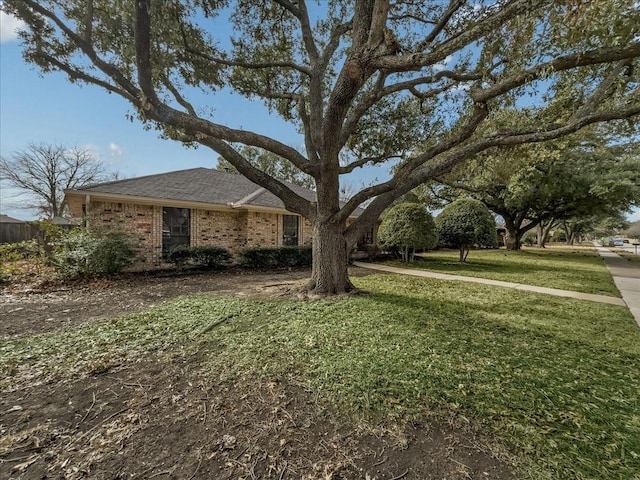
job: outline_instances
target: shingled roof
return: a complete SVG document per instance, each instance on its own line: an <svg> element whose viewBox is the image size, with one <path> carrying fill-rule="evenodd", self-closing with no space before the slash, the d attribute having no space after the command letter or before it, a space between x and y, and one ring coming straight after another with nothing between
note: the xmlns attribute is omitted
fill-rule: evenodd
<svg viewBox="0 0 640 480"><path fill-rule="evenodd" d="M24 221L10 217L6 215L2 214L0 214L0 223L13 223L20 224L25 223Z"/></svg>
<svg viewBox="0 0 640 480"><path fill-rule="evenodd" d="M143 197L152 199L202 203L216 205L251 206L284 209L284 204L278 197L241 175L205 168L192 169L120 180L87 186L65 192L69 194L110 194L120 196ZM314 191L292 184L283 182L296 193L310 201L315 201L317 195Z"/></svg>

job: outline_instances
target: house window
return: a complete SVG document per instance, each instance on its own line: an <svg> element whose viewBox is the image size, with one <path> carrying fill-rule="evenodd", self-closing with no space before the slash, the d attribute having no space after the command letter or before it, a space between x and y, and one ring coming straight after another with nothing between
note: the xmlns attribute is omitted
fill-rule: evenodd
<svg viewBox="0 0 640 480"><path fill-rule="evenodd" d="M371 229L366 232L365 233L360 240L359 244L364 245L373 245L374 241L374 228L372 227Z"/></svg>
<svg viewBox="0 0 640 480"><path fill-rule="evenodd" d="M174 248L181 245L190 246L190 209L185 209L170 207L163 207L163 239L162 248L163 256L165 256Z"/></svg>
<svg viewBox="0 0 640 480"><path fill-rule="evenodd" d="M282 244L286 246L298 246L299 217L295 215L283 215L283 239Z"/></svg>

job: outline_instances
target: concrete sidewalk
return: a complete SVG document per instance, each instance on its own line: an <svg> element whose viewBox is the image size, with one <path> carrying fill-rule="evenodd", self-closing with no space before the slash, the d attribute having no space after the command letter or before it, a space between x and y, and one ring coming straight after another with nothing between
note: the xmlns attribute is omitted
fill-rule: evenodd
<svg viewBox="0 0 640 480"><path fill-rule="evenodd" d="M623 306L629 306L623 299L604 295L590 294L572 291L527 285L515 283L466 276L445 274L414 269L406 269L384 265L360 262L354 262L353 264L358 267L376 270L391 273L453 281L462 281L503 287L558 296ZM639 317L635 317L637 321Z"/></svg>
<svg viewBox="0 0 640 480"><path fill-rule="evenodd" d="M596 245L598 252L605 262L605 264L612 276L615 284L621 294L626 305L631 312L640 327L640 269L631 265L626 259L604 247Z"/></svg>

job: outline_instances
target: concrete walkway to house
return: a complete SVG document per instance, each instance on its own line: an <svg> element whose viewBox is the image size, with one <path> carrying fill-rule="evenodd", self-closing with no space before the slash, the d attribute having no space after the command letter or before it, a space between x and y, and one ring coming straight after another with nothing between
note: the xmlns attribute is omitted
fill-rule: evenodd
<svg viewBox="0 0 640 480"><path fill-rule="evenodd" d="M620 292L625 303L631 312L640 327L640 269L631 265L626 259L604 247L595 244L597 251L603 259L607 268L611 274L615 284Z"/></svg>
<svg viewBox="0 0 640 480"><path fill-rule="evenodd" d="M629 305L623 299L609 296L556 289L495 280L480 278L457 275L446 274L414 269L407 269L377 264L361 262L354 262L354 266L391 273L453 281L462 281L503 287L558 296L623 306Z"/></svg>

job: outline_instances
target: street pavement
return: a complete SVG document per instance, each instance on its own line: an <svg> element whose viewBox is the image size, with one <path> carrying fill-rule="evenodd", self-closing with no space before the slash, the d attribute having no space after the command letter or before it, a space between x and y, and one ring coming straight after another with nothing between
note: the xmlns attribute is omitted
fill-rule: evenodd
<svg viewBox="0 0 640 480"><path fill-rule="evenodd" d="M621 249L629 253L635 254L636 255L640 255L640 243L632 244L629 243L625 244L621 247L615 247L617 251Z"/></svg>
<svg viewBox="0 0 640 480"><path fill-rule="evenodd" d="M600 255L604 260L606 265L612 276L615 284L620 292L625 303L631 312L640 327L640 268L632 266L630 262L619 255L604 247L595 245Z"/></svg>

